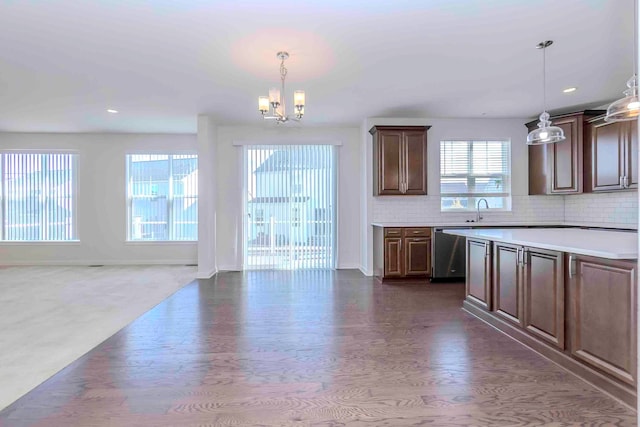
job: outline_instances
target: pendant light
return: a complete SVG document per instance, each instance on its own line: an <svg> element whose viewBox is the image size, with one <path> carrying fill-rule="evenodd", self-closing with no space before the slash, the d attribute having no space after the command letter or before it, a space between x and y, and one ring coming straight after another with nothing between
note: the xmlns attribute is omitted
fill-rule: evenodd
<svg viewBox="0 0 640 427"><path fill-rule="evenodd" d="M626 96L610 104L606 111L605 121L609 122L628 121L637 119L640 113L640 102L638 98L637 58L637 44L638 40L637 15L637 0L634 0L634 32L633 55L633 63L634 75L626 82L628 89L623 92Z"/></svg>
<svg viewBox="0 0 640 427"><path fill-rule="evenodd" d="M542 49L543 55L543 111L539 118L538 128L530 132L527 136L527 145L537 145L560 142L565 140L566 138L562 129L551 125L550 116L546 111L546 60L546 54L545 49L554 43L552 40L547 40L539 43L536 47L538 49Z"/></svg>

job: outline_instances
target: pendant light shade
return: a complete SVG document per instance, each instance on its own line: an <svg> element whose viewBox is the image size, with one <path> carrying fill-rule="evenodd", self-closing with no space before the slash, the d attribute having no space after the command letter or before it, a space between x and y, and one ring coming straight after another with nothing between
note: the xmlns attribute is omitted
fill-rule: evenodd
<svg viewBox="0 0 640 427"><path fill-rule="evenodd" d="M562 129L556 126L552 126L549 115L545 110L539 117L538 129L530 132L527 137L527 145L536 145L560 142L566 139L566 138Z"/></svg>
<svg viewBox="0 0 640 427"><path fill-rule="evenodd" d="M623 92L625 97L613 102L607 109L605 120L607 122L629 121L637 119L640 113L640 103L638 97L638 79L636 70L633 76L627 82L627 89ZM637 12L637 0L634 0L634 32L633 55L633 65L635 71L637 67L637 41L638 37Z"/></svg>
<svg viewBox="0 0 640 427"><path fill-rule="evenodd" d="M546 112L546 90L545 59L546 61L545 49L551 45L554 41L548 40L540 43L535 47L538 49L542 49L543 53L543 112L540 114L539 119L538 128L530 132L527 136L527 145L539 145L560 142L565 140L566 138L562 129L556 126L552 126L550 119L550 115Z"/></svg>
<svg viewBox="0 0 640 427"><path fill-rule="evenodd" d="M638 97L637 75L633 75L627 82L628 89L624 91L625 97L618 100L608 106L605 121L607 122L612 122L634 120L640 115L640 103Z"/></svg>

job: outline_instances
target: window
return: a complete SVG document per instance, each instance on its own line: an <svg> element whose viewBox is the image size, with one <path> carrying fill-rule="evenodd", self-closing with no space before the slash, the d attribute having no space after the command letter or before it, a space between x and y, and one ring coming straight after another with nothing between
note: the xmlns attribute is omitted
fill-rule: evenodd
<svg viewBox="0 0 640 427"><path fill-rule="evenodd" d="M197 155L138 154L126 156L127 166L128 241L190 241L197 240L198 181Z"/></svg>
<svg viewBox="0 0 640 427"><path fill-rule="evenodd" d="M76 241L76 178L77 154L31 153L0 153L0 199L1 203L0 216L1 222L0 241Z"/></svg>
<svg viewBox="0 0 640 427"><path fill-rule="evenodd" d="M474 210L480 197L487 199L490 209L511 210L510 163L510 141L502 141L498 140L482 141L470 140L472 141L441 141L440 148L440 173L441 211L457 211Z"/></svg>

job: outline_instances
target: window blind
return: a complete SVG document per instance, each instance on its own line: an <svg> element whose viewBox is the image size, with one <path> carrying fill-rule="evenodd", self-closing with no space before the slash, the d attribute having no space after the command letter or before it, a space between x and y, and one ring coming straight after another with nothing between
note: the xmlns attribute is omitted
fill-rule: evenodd
<svg viewBox="0 0 640 427"><path fill-rule="evenodd" d="M76 179L77 155L65 153L0 153L0 197L2 209L0 214L2 222L1 240L8 241L69 241L76 240Z"/></svg>
<svg viewBox="0 0 640 427"><path fill-rule="evenodd" d="M334 148L330 145L253 145L244 147L245 179L244 269L293 269L334 268L335 216L335 175Z"/></svg>
<svg viewBox="0 0 640 427"><path fill-rule="evenodd" d="M440 142L440 178L441 210L473 210L479 198L486 198L491 209L510 209L511 190L510 157L510 141L492 140L454 140Z"/></svg>

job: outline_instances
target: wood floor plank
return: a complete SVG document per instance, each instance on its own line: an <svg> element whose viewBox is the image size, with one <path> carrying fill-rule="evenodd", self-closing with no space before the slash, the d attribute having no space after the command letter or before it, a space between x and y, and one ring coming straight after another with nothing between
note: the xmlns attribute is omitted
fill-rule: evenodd
<svg viewBox="0 0 640 427"><path fill-rule="evenodd" d="M352 271L226 273L187 286L19 400L0 412L0 427L45 426L416 426L636 426L636 412L461 310L464 288L462 283L432 284L399 283L383 284Z"/></svg>

